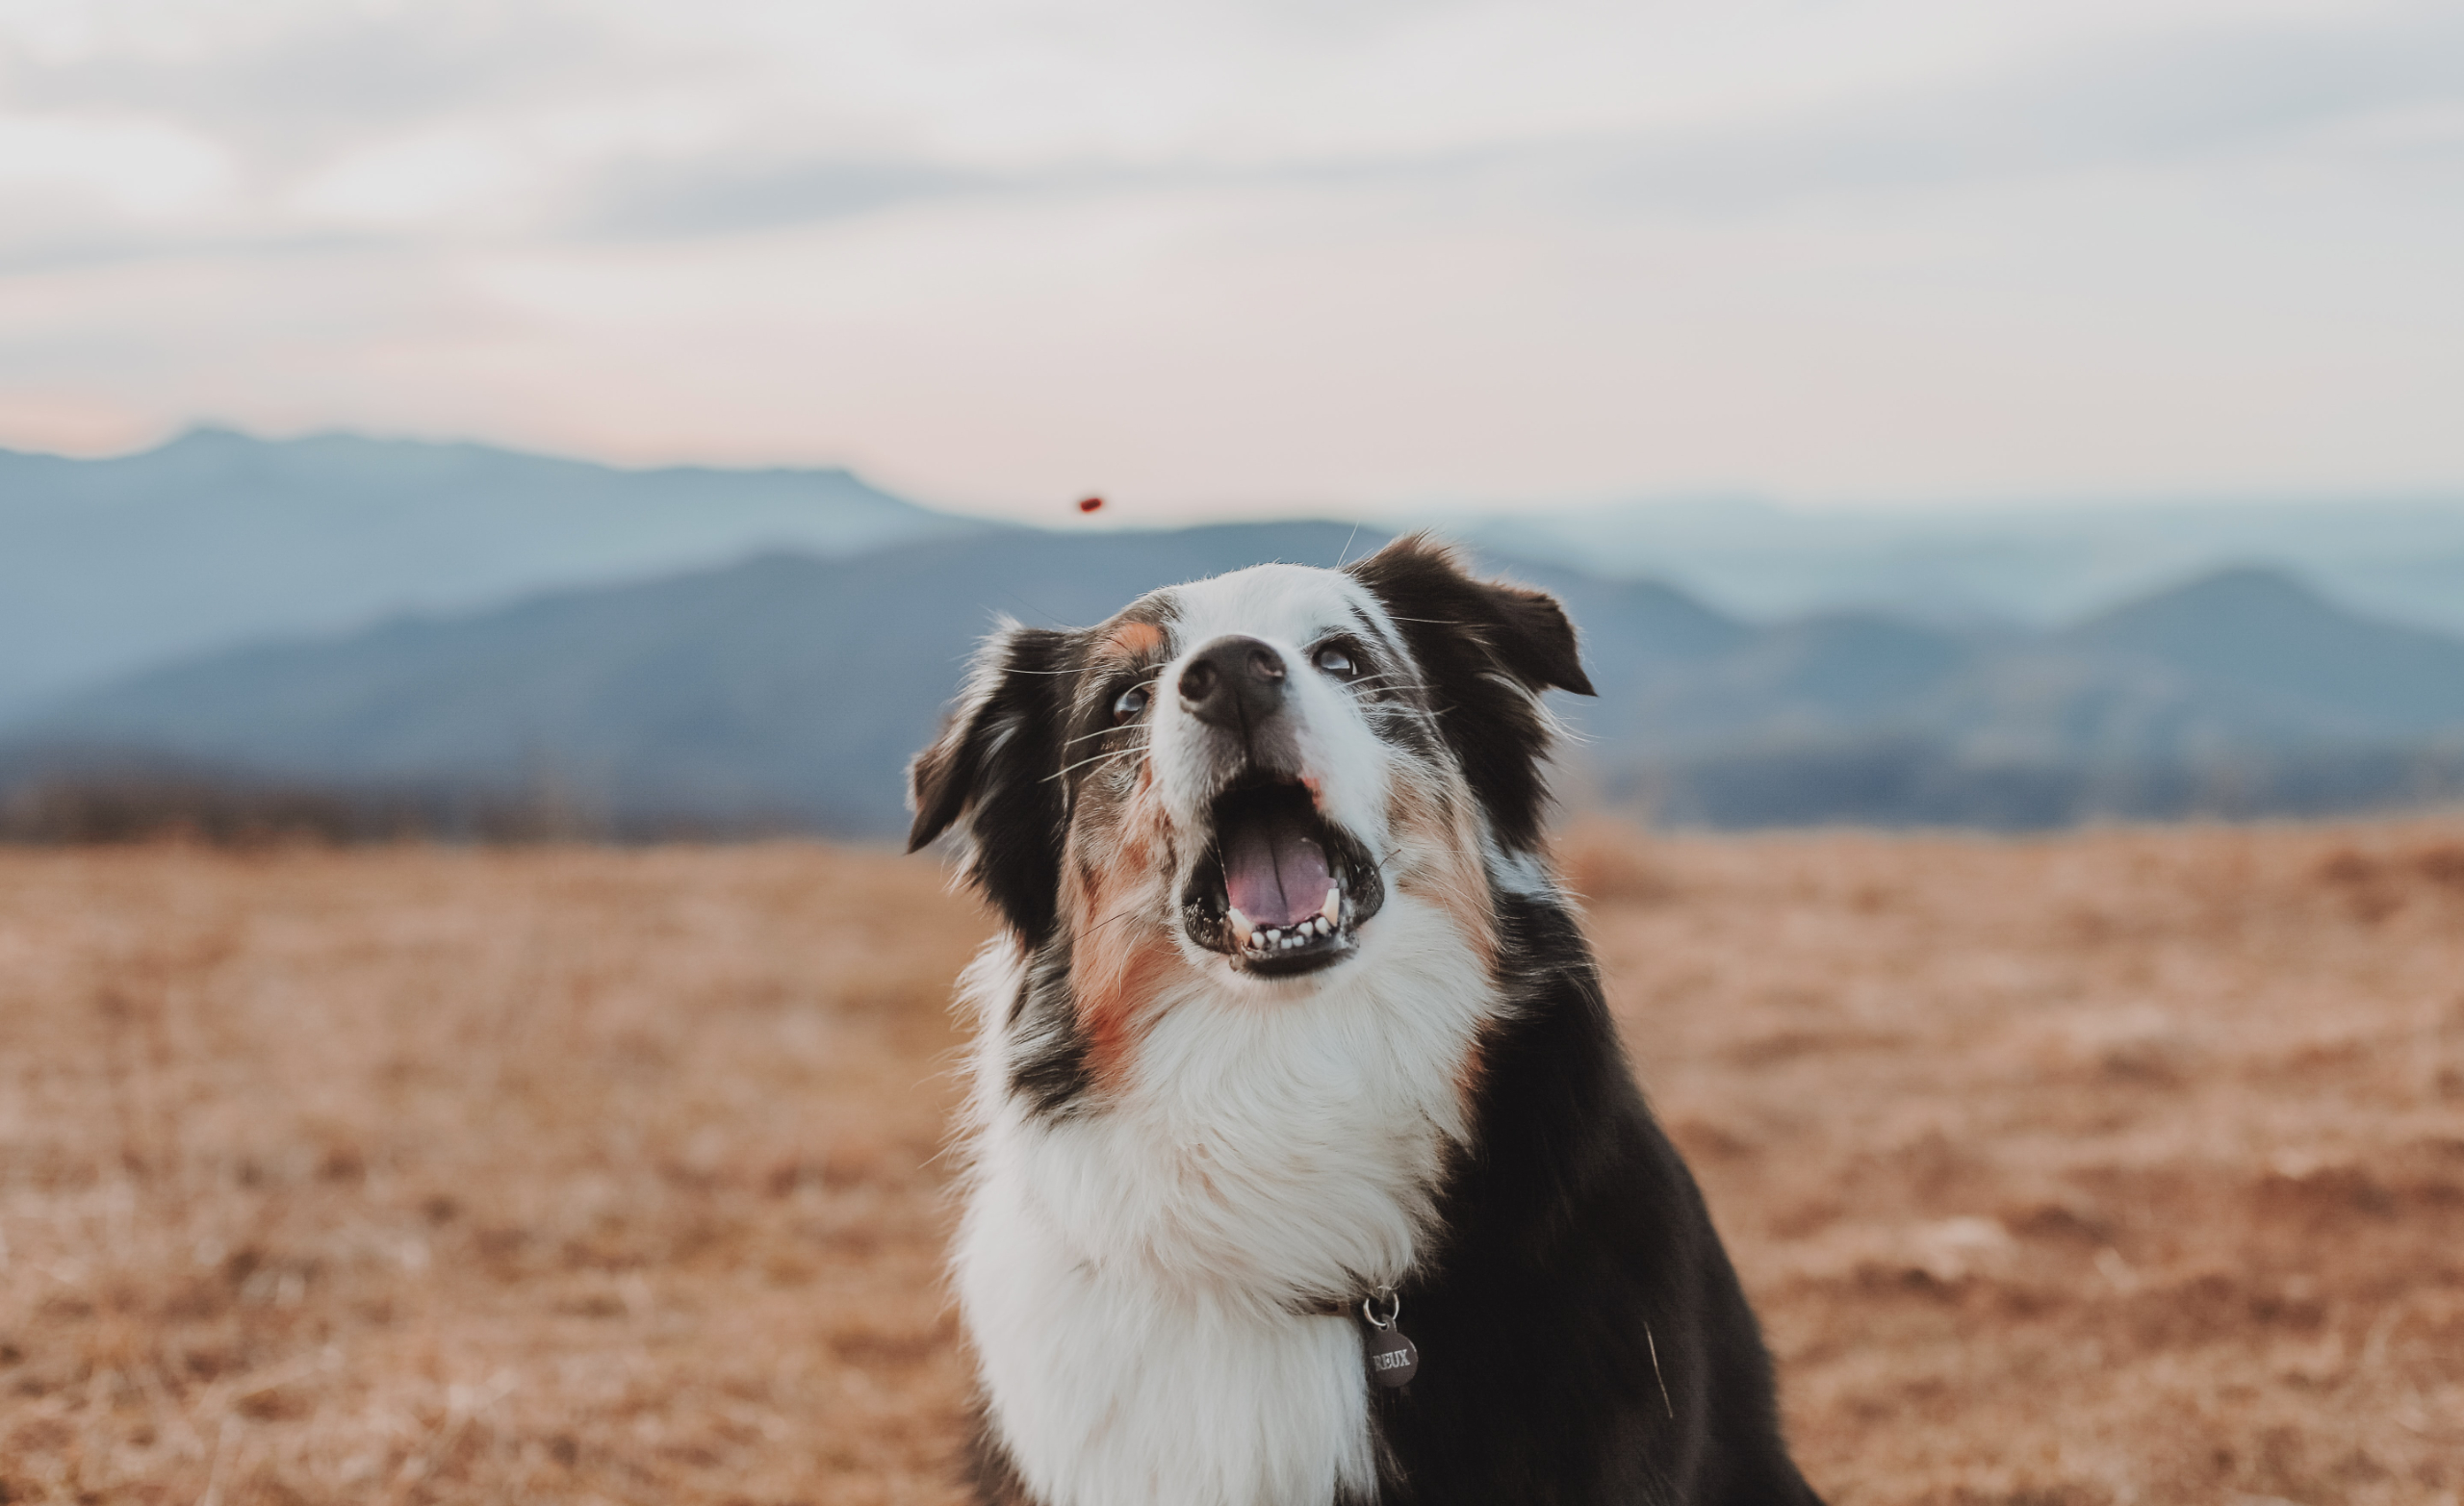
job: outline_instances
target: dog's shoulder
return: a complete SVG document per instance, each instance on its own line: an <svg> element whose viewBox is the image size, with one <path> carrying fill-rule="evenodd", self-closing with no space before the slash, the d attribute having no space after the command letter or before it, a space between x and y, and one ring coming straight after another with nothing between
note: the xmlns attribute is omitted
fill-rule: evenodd
<svg viewBox="0 0 2464 1506"><path fill-rule="evenodd" d="M1484 1043L1472 1142L1450 1170L1439 1204L1445 1240L1433 1266L1408 1289L1406 1328L1421 1348L1422 1367L1410 1387L1378 1398L1384 1499L1420 1506L1502 1500L1800 1503L1815 1500L1788 1458L1772 1402L1771 1366L1757 1324L1684 1161L1652 1114L1621 1048L1589 948L1570 907L1553 893L1500 891L1500 979L1511 1002Z"/></svg>

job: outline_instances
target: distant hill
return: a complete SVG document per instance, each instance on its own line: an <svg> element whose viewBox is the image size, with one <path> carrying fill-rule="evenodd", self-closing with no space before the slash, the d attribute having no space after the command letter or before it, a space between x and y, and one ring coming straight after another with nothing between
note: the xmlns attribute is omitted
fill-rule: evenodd
<svg viewBox="0 0 2464 1506"><path fill-rule="evenodd" d="M719 824L801 826L840 833L878 833L899 825L903 760L930 734L973 646L998 613L1046 623L1097 621L1151 586L1276 557L1334 563L1354 532L1348 524L1225 527L1168 534L1015 535L907 546L839 562L784 554L638 585L560 593L472 618L401 620L347 636L250 648L140 676L56 705L15 737L18 744L147 750L202 764L307 782L367 786L465 784L512 790L542 779L613 817L692 817Z"/></svg>
<svg viewBox="0 0 2464 1506"><path fill-rule="evenodd" d="M1594 717L1606 797L1649 804L1662 819L1731 827L1838 822L2048 828L2089 819L2318 813L2464 798L2464 640L2371 621L2344 611L2281 573L2236 569L2153 594L2065 630L2040 633L1901 622L1867 614L1829 614L1772 628L1687 673L1645 676Z"/></svg>
<svg viewBox="0 0 2464 1506"><path fill-rule="evenodd" d="M1526 500L1500 514L1429 515L1457 537L1606 575L1649 575L1687 589L1726 610L1766 622L1829 611L1879 610L1941 622L1998 622L2042 629L2083 618L2186 579L2243 565L2297 572L2333 600L2374 616L2464 635L2464 492L2443 496L2189 500L1940 508L1796 508L1739 496L1647 500L1580 508L1536 508Z"/></svg>
<svg viewBox="0 0 2464 1506"><path fill-rule="evenodd" d="M919 509L837 470L621 470L470 445L383 441L338 435L273 443L209 428L135 456L93 461L0 451L0 712L80 683L246 640L363 625L406 611L470 610L557 587L644 578L784 548L838 556L912 539L958 535L986 525Z"/></svg>
<svg viewBox="0 0 2464 1506"><path fill-rule="evenodd" d="M217 653L59 701L0 736L0 779L27 786L66 769L161 765L332 791L469 790L502 798L544 787L603 829L787 827L861 836L899 830L902 762L932 732L972 645L998 612L1040 623L1093 623L1147 588L1272 559L1329 565L1383 541L1347 524L1297 523L1157 532L983 534L907 544L842 560L783 554L639 584L565 591L477 615L400 619L367 630ZM2041 827L2094 817L2331 810L2464 795L2464 642L2353 617L2282 575L2244 571L2194 581L2058 632L1947 626L1867 613L1826 614L1767 627L1739 623L1663 584L1604 581L1553 566L1494 558L1496 567L1562 594L1582 630L1598 701L1559 700L1581 737L1568 752L1563 783L1578 797L1647 805L1666 820L1732 827L1843 821Z"/></svg>
<svg viewBox="0 0 2464 1506"><path fill-rule="evenodd" d="M2464 725L2464 657L2455 637L2375 623L2337 610L2279 572L2239 568L2095 617L2067 636L2082 648L2133 656L2295 716L2323 730L2332 726L2357 736L2429 732Z"/></svg>

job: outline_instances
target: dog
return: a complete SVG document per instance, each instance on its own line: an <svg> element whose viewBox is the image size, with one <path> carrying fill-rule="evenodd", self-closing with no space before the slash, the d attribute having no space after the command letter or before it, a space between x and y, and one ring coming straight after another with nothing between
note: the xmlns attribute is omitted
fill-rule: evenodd
<svg viewBox="0 0 2464 1506"><path fill-rule="evenodd" d="M1593 695L1564 609L1548 594L1477 578L1449 546L1416 534L1341 571L1270 564L1153 593L1084 631L1005 625L986 642L939 736L911 763L911 851L961 830L964 874L1004 923L960 983L976 1028L954 1287L981 1383L972 1484L985 1506L1417 1506L1624 1503L1818 1504L1784 1445L1768 1352L1693 1180L1632 1082L1572 901L1553 879L1544 845L1550 688Z"/></svg>

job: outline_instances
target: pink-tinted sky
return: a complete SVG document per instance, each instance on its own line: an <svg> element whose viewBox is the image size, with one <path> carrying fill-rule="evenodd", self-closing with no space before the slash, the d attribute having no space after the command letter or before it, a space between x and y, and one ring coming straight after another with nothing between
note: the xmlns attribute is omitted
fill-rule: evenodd
<svg viewBox="0 0 2464 1506"><path fill-rule="evenodd" d="M1095 488L1148 515L1750 489L1810 501L2459 488L2464 465L2464 11L2357 0L2092 0L2013 5L1871 0L1590 4L1537 0L749 3L0 0L0 446L95 453L145 444L192 422L468 437L625 461L841 462L930 501L1038 514Z"/></svg>

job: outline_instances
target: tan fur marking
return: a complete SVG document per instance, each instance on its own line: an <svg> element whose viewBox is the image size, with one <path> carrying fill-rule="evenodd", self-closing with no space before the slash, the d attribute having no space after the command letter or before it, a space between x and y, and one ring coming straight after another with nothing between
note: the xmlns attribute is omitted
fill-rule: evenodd
<svg viewBox="0 0 2464 1506"><path fill-rule="evenodd" d="M1455 1086L1468 1120L1474 1112L1479 1088L1485 1074L1486 1042L1485 1037L1475 1039L1456 1068Z"/></svg>
<svg viewBox="0 0 2464 1506"><path fill-rule="evenodd" d="M1099 654L1137 657L1153 651L1163 647L1167 639L1162 626L1150 622L1135 621L1122 624L1108 634L1098 651Z"/></svg>
<svg viewBox="0 0 2464 1506"><path fill-rule="evenodd" d="M1430 780L1402 778L1396 782L1389 804L1389 818L1402 861L1397 865L1395 888L1439 906L1469 944L1483 970L1494 974L1499 943L1477 828L1470 814L1474 805L1469 791L1456 779ZM1485 1043L1476 1039L1457 1065L1452 1080L1466 1122L1474 1115L1485 1069Z"/></svg>
<svg viewBox="0 0 2464 1506"><path fill-rule="evenodd" d="M1477 955L1483 968L1494 968L1497 946L1490 894L1476 830L1469 818L1470 800L1467 790L1436 791L1399 779L1390 805L1390 821L1411 858L1397 873L1396 887L1439 906Z"/></svg>
<svg viewBox="0 0 2464 1506"><path fill-rule="evenodd" d="M1169 874L1159 862L1161 811L1143 787L1126 804L1090 808L1072 826L1068 893L1064 897L1072 924L1071 989L1080 1028L1088 1043L1090 1071L1099 1084L1116 1085L1149 1015L1147 1007L1181 958L1167 931L1169 907L1164 904Z"/></svg>
<svg viewBox="0 0 2464 1506"><path fill-rule="evenodd" d="M1181 963L1178 953L1166 939L1151 933L1121 949L1106 967L1091 970L1084 988L1079 984L1080 969L1073 964L1073 982L1081 1030L1087 1041L1089 1072L1099 1085L1117 1085L1125 1075L1129 1057L1152 1017L1148 1007L1168 975Z"/></svg>

